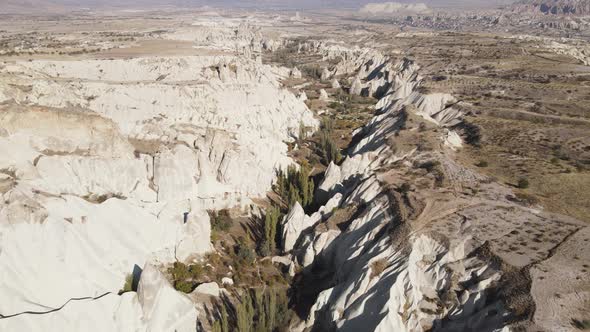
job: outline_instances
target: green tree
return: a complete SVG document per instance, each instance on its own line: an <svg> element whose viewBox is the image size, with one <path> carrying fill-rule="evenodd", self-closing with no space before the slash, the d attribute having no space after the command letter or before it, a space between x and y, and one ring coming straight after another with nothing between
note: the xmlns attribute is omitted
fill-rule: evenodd
<svg viewBox="0 0 590 332"><path fill-rule="evenodd" d="M229 332L229 328L228 315L227 310L224 303L221 304L220 318L220 322L221 332Z"/></svg>
<svg viewBox="0 0 590 332"><path fill-rule="evenodd" d="M265 307L266 315L268 318L268 323L269 331L272 331L276 325L277 318L276 317L276 291L272 288L267 291L266 296L266 303Z"/></svg>
<svg viewBox="0 0 590 332"><path fill-rule="evenodd" d="M332 161L336 163L340 162L342 157L340 151L338 147L332 138L330 133L325 131L320 131L320 144L321 154L325 163L328 164Z"/></svg>
<svg viewBox="0 0 590 332"><path fill-rule="evenodd" d="M254 316L254 309L252 305L252 300L250 295L247 290L242 296L240 303L237 306L236 310L237 326L237 330L240 332L250 332L253 326Z"/></svg>
<svg viewBox="0 0 590 332"><path fill-rule="evenodd" d="M288 202L290 207L292 207L297 202L301 202L302 199L301 198L299 191L296 186L292 185L289 186Z"/></svg>
<svg viewBox="0 0 590 332"><path fill-rule="evenodd" d="M265 294L259 289L254 289L254 295L255 309L257 314L255 332L265 332L269 331L267 321L266 311L264 309Z"/></svg>
<svg viewBox="0 0 590 332"><path fill-rule="evenodd" d="M221 324L219 320L218 320L214 322L212 326L212 332L222 332Z"/></svg>
<svg viewBox="0 0 590 332"><path fill-rule="evenodd" d="M264 241L264 245L269 254L273 252L276 246L275 239L276 238L277 226L280 216L280 210L275 206L271 206L267 211L265 218L264 229L265 227Z"/></svg>

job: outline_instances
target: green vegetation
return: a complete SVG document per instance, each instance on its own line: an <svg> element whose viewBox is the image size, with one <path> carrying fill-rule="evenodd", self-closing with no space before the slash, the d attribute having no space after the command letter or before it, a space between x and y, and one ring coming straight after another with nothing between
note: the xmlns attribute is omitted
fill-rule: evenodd
<svg viewBox="0 0 590 332"><path fill-rule="evenodd" d="M225 232L229 230L233 224L233 222L227 209L216 211L207 211L211 219L211 224L212 230Z"/></svg>
<svg viewBox="0 0 590 332"><path fill-rule="evenodd" d="M476 164L474 164L478 167L483 168L488 167L488 162L486 161L482 161L484 160L480 161Z"/></svg>
<svg viewBox="0 0 590 332"><path fill-rule="evenodd" d="M528 179L524 178L521 178L518 180L517 187L521 189L525 189L529 187L529 183Z"/></svg>
<svg viewBox="0 0 590 332"><path fill-rule="evenodd" d="M308 163L304 161L298 170L294 165L288 167L286 174L281 169L277 173L277 182L274 187L275 192L291 207L297 202L298 202L305 208L309 206L313 201L313 194L315 189L313 180L309 177L310 171Z"/></svg>
<svg viewBox="0 0 590 332"><path fill-rule="evenodd" d="M232 305L231 302L226 299L217 305L216 319L212 326L212 331L217 332L237 331L240 332L269 332L286 329L290 317L288 307L288 300L285 288L270 287L262 289L258 288L245 290L240 297L237 304ZM232 317L227 312L234 312L236 316Z"/></svg>
<svg viewBox="0 0 590 332"><path fill-rule="evenodd" d="M335 142L332 137L334 129L334 123L332 119L328 118L323 118L321 122L319 134L319 143L320 155L326 165L332 162L339 163L342 157L340 150Z"/></svg>
<svg viewBox="0 0 590 332"><path fill-rule="evenodd" d="M271 206L266 212L264 223L264 238L260 248L260 252L262 256L267 256L273 253L276 246L277 227L281 214L280 209L275 206Z"/></svg>
<svg viewBox="0 0 590 332"><path fill-rule="evenodd" d="M581 330L590 330L590 320L584 320L572 319L572 324L576 329Z"/></svg>
<svg viewBox="0 0 590 332"><path fill-rule="evenodd" d="M135 291L137 290L133 289L133 276L132 274L128 274L125 279L125 283L123 287L119 292L119 296L120 295L127 292Z"/></svg>
<svg viewBox="0 0 590 332"><path fill-rule="evenodd" d="M212 331L215 332L229 332L229 328L228 313L226 308L225 305L221 305L218 314L219 316L217 320L213 323L212 327Z"/></svg>
<svg viewBox="0 0 590 332"><path fill-rule="evenodd" d="M312 64L314 65L306 65L302 66L300 70L301 70L302 74L308 77L319 80L321 78L322 70L320 66L316 64Z"/></svg>
<svg viewBox="0 0 590 332"><path fill-rule="evenodd" d="M182 292L187 293L192 292L198 283L203 274L204 270L203 265L197 264L187 265L181 262L175 262L172 267L169 268L168 271L172 278L172 283L175 289Z"/></svg>
<svg viewBox="0 0 590 332"><path fill-rule="evenodd" d="M234 249L235 256L235 260L238 270L243 266L250 266L255 262L256 256L254 252L248 245L243 237L240 237Z"/></svg>

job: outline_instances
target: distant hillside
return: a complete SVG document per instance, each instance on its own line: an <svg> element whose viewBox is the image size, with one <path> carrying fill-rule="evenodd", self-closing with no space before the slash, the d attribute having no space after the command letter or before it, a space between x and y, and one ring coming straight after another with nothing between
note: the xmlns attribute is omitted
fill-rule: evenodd
<svg viewBox="0 0 590 332"><path fill-rule="evenodd" d="M520 0L512 6L513 11L532 14L557 15L590 15L590 0Z"/></svg>
<svg viewBox="0 0 590 332"><path fill-rule="evenodd" d="M370 3L361 8L359 12L362 14L373 15L399 15L420 14L424 14L432 12L424 3L408 4L404 4L396 2L386 2L384 3Z"/></svg>
<svg viewBox="0 0 590 332"><path fill-rule="evenodd" d="M52 1L44 0L0 0L0 13L36 13L52 11L56 11L63 10L65 7L62 5Z"/></svg>

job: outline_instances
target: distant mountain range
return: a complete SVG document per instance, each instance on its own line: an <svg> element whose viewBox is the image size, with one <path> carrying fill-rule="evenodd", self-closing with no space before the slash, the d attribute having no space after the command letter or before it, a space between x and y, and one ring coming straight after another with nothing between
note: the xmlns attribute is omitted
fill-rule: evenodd
<svg viewBox="0 0 590 332"><path fill-rule="evenodd" d="M532 14L555 15L590 15L590 0L519 0L512 7L513 11L514 11Z"/></svg>

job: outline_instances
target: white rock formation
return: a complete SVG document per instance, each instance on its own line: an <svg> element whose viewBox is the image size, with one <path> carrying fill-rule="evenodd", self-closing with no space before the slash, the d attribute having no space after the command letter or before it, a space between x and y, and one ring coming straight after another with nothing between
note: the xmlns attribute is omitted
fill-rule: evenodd
<svg viewBox="0 0 590 332"><path fill-rule="evenodd" d="M299 202L296 202L294 206L291 209L288 215L284 217L282 224L283 233L282 240L283 247L283 251L288 252L293 248L297 240L300 236L302 231L313 225L309 223L310 219L306 216L304 211Z"/></svg>
<svg viewBox="0 0 590 332"><path fill-rule="evenodd" d="M321 75L321 80L324 81L328 80L332 77L332 73L326 68L323 68Z"/></svg>
<svg viewBox="0 0 590 332"><path fill-rule="evenodd" d="M198 314L193 304L189 298L175 290L168 282L163 274L155 266L149 265L143 269L139 284L137 296L143 312L143 321L147 322L146 327L146 331L194 331Z"/></svg>
<svg viewBox="0 0 590 332"><path fill-rule="evenodd" d="M324 101L329 101L329 97L327 92L323 89L321 89L319 95L319 100Z"/></svg>
<svg viewBox="0 0 590 332"><path fill-rule="evenodd" d="M279 86L278 77L271 68L243 58L205 56L201 57L149 58L122 60L43 61L17 62L0 68L0 97L16 101L20 106L7 102L0 108L0 195L0 272L0 314L7 317L0 321L0 330L47 330L49 325L63 326L63 330L145 331L194 330L197 316L170 286L150 266L143 274L138 300L126 294L120 297L115 295L122 287L128 274L150 262L159 266L179 260L188 261L210 250L210 224L206 209L248 205L249 197L261 196L270 188L276 169L292 163L285 142L297 137L300 123L313 128L318 123L302 101ZM24 312L43 312L65 306L51 314L33 315Z"/></svg>
<svg viewBox="0 0 590 332"><path fill-rule="evenodd" d="M363 85L361 81L357 76L353 81L351 85L349 93L352 95L361 95L363 87Z"/></svg>
<svg viewBox="0 0 590 332"><path fill-rule="evenodd" d="M225 285L232 286L234 283L233 279L232 279L228 277L224 277L223 279L222 277L222 284Z"/></svg>
<svg viewBox="0 0 590 332"><path fill-rule="evenodd" d="M303 91L299 96L299 101L304 102L308 100L307 94Z"/></svg>
<svg viewBox="0 0 590 332"><path fill-rule="evenodd" d="M386 2L382 3L369 3L362 7L359 12L363 14L369 14L375 16L382 16L395 14L400 15L425 14L431 13L430 9L425 3L404 4L396 2Z"/></svg>
<svg viewBox="0 0 590 332"><path fill-rule="evenodd" d="M291 70L290 75L291 77L295 79L300 79L302 78L302 74L300 70L297 68L295 67Z"/></svg>
<svg viewBox="0 0 590 332"><path fill-rule="evenodd" d="M58 306L41 308L37 311L20 314L16 316L0 319L0 330L5 331L82 331L177 331L189 332L195 330L198 313L190 299L175 290L161 273L153 265L146 265L141 274L138 292L127 292L120 296L112 293L98 294L92 297L73 299Z"/></svg>
<svg viewBox="0 0 590 332"><path fill-rule="evenodd" d="M335 89L340 89L341 87L341 86L338 80L337 79L333 79L332 83L331 84L332 88Z"/></svg>
<svg viewBox="0 0 590 332"><path fill-rule="evenodd" d="M71 104L86 107L115 122L125 136L142 146L147 146L146 153L164 151L155 159L156 167L153 173L169 177L154 179L164 197L186 197L189 193L196 197L196 189L211 189L213 186L197 188L193 179L203 177L223 185L215 192L201 192L197 195L205 198L201 201L213 208L247 204L247 197L263 195L272 181L274 168L283 167L290 163L284 142L297 136L300 123L313 128L317 122L304 104L287 91L278 88L278 81L270 68L240 58L203 56L199 57L133 59L129 60L47 61L20 62L2 69L3 82L0 86L2 94L21 103L34 103L55 107L65 107ZM157 166L179 169L181 164L189 161L199 167L186 167L178 173L159 172ZM168 151L162 145L186 144L190 149L174 147ZM32 86L30 92L24 93L14 85ZM201 172L207 163L210 172ZM186 169L195 169L191 177ZM138 95L151 97L137 99ZM246 177L244 171L251 172Z"/></svg>
<svg viewBox="0 0 590 332"><path fill-rule="evenodd" d="M201 294L208 295L216 297L219 297L220 295L221 290L216 282L211 282L207 283L203 283L196 287L192 293L197 294Z"/></svg>

